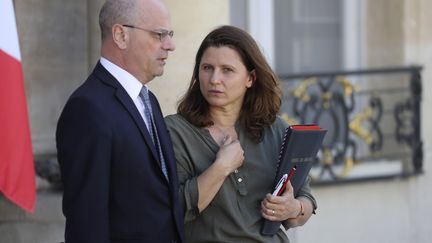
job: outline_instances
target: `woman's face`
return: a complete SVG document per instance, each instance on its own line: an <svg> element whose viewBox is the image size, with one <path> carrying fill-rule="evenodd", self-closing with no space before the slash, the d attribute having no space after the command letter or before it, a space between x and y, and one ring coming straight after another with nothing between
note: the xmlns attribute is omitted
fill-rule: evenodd
<svg viewBox="0 0 432 243"><path fill-rule="evenodd" d="M225 46L220 47L209 47L204 52L199 67L199 75L200 89L202 94L211 107L209 108L219 108L240 110L247 88L251 87L255 78L254 72L248 72L239 55L236 50Z"/></svg>

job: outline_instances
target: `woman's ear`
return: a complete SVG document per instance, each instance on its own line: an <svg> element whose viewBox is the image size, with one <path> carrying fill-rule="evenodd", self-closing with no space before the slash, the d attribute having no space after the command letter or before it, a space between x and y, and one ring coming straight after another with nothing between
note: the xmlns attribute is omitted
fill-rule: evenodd
<svg viewBox="0 0 432 243"><path fill-rule="evenodd" d="M121 49L126 49L129 37L129 33L127 29L121 25L119 24L114 24L112 28L112 35L114 43Z"/></svg>
<svg viewBox="0 0 432 243"><path fill-rule="evenodd" d="M255 70L253 70L249 73L248 82L246 83L246 87L248 88L252 87L254 83L256 80L256 74Z"/></svg>

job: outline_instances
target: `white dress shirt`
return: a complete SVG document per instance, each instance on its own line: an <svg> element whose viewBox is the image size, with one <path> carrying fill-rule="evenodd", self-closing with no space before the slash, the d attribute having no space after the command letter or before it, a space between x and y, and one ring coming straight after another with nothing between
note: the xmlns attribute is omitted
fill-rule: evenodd
<svg viewBox="0 0 432 243"><path fill-rule="evenodd" d="M103 57L101 57L100 62L104 68L106 68L111 75L113 75L126 91L134 103L138 110L146 125L148 130L151 130L150 121L147 121L144 111L145 108L142 100L139 96L140 92L143 87L148 91L148 87L137 80L134 76L110 61Z"/></svg>

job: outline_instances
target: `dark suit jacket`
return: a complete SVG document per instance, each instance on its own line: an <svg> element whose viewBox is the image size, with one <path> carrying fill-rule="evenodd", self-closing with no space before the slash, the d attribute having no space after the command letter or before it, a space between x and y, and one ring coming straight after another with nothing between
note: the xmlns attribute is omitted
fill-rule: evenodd
<svg viewBox="0 0 432 243"><path fill-rule="evenodd" d="M183 238L183 212L178 202L178 184L172 144L156 97L150 93L154 117L169 175L169 183L162 173L155 146L153 144L144 122L131 98L120 84L99 62L89 77L70 97L59 119L56 136L58 156L64 188L63 203L63 212L66 218L65 243L109 243L119 242L148 243L181 242Z"/></svg>

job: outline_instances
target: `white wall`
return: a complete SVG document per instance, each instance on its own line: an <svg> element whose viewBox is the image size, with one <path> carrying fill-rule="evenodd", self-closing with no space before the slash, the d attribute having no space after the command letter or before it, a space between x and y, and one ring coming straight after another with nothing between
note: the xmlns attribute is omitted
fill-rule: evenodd
<svg viewBox="0 0 432 243"><path fill-rule="evenodd" d="M195 56L201 42L209 32L218 26L229 23L229 0L210 1L190 0L164 0L171 12L172 21L174 32L174 41L176 45L176 50L170 54L165 69L164 75L151 81L150 88L157 96L164 114L165 115L171 114L176 112L177 102L187 89L192 74Z"/></svg>
<svg viewBox="0 0 432 243"><path fill-rule="evenodd" d="M431 226L428 222L432 215L432 211L428 210L427 203L431 206L432 198L426 196L427 189L424 185L431 181L431 176L423 175L409 180L401 179L353 184L341 186L314 188L314 194L318 201L318 207L317 214L303 227L294 229L294 242L308 243L327 242L343 242L358 243L356 242L381 243L390 242L395 243L418 242L430 242L430 237L432 237Z"/></svg>

